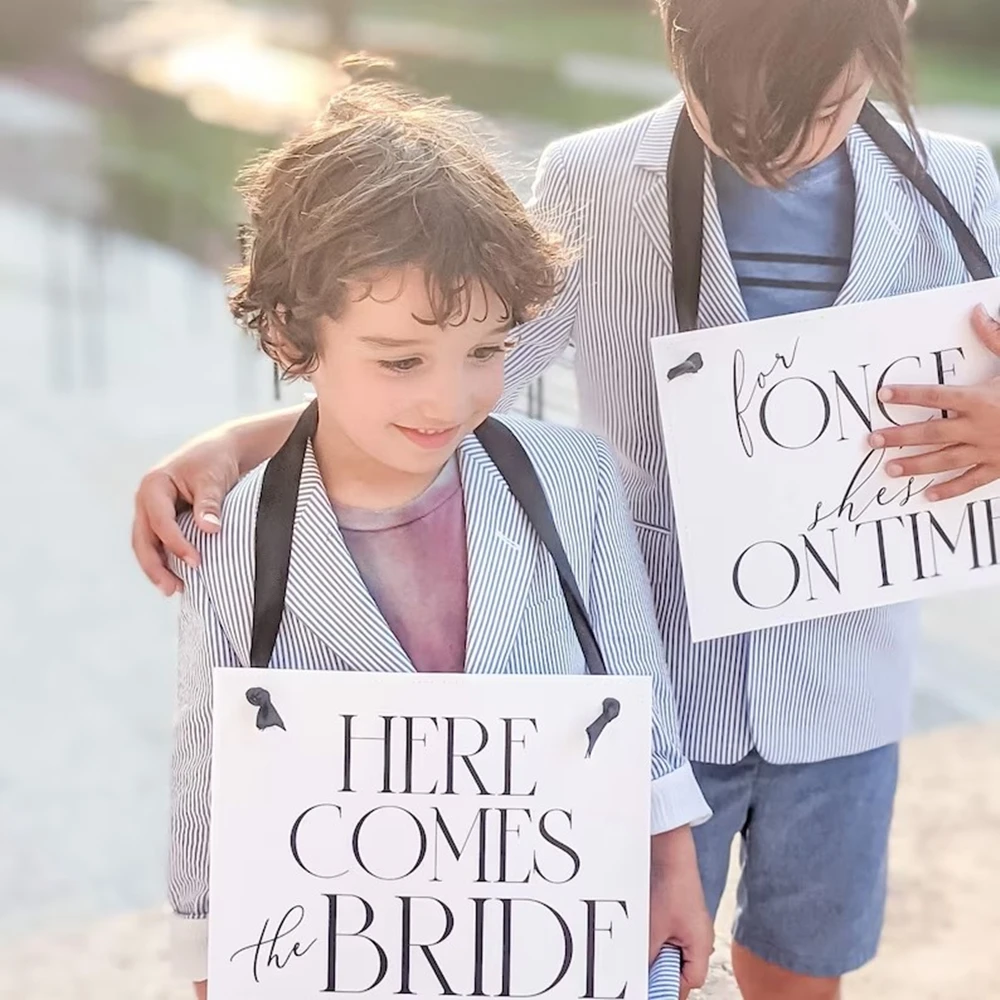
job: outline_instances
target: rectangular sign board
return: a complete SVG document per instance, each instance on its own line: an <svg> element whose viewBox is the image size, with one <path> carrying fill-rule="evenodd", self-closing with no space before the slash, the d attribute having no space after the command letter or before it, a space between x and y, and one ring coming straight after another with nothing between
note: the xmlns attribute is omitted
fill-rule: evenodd
<svg viewBox="0 0 1000 1000"><path fill-rule="evenodd" d="M650 813L651 685L648 678L540 676L447 676L217 668L214 677L213 789L211 855L210 988L214 1000L290 1000L339 994L354 997L546 997L554 1000L647 995ZM590 746L588 728L600 717L609 698L621 709ZM264 691L282 725L256 726L260 691Z"/></svg>
<svg viewBox="0 0 1000 1000"><path fill-rule="evenodd" d="M894 481L883 468L894 455L868 446L870 433L896 424L942 418L944 414L879 402L878 389L893 384L973 385L1000 373L999 361L976 339L970 320L976 303L1000 304L1000 278L902 297L657 338L652 346L679 547L693 639L698 641L1000 583L1000 483L964 497L932 504L924 491L949 476L929 475ZM703 364L699 371L668 378L669 373L696 353Z"/></svg>

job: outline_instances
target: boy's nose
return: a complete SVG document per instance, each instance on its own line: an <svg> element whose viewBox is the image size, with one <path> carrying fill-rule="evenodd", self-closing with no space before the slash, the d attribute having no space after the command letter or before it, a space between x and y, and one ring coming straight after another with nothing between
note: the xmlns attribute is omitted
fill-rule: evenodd
<svg viewBox="0 0 1000 1000"><path fill-rule="evenodd" d="M427 387L428 391L419 408L423 418L431 422L433 426L450 427L462 422L466 418L469 402L470 392L462 373L442 373Z"/></svg>
<svg viewBox="0 0 1000 1000"><path fill-rule="evenodd" d="M458 405L442 405L442 401L436 401L432 403L428 403L418 409L421 429L442 431L451 429L460 424L466 419L466 414Z"/></svg>

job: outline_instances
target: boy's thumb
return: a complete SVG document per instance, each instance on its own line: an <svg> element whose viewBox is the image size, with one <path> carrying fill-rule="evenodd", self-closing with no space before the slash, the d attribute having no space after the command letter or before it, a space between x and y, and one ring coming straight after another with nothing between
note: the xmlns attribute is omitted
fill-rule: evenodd
<svg viewBox="0 0 1000 1000"><path fill-rule="evenodd" d="M202 531L208 533L216 533L221 527L220 511L221 507L221 497L217 496L212 492L196 498L193 508L194 516L197 527Z"/></svg>
<svg viewBox="0 0 1000 1000"><path fill-rule="evenodd" d="M1000 321L991 315L984 306L980 305L976 308L973 318L973 325L977 335L983 344L995 355L1000 357Z"/></svg>

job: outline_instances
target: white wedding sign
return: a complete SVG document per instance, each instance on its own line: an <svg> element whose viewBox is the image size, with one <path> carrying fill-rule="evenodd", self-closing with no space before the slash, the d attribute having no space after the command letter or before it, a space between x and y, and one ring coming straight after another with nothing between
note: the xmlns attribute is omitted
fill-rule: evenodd
<svg viewBox="0 0 1000 1000"><path fill-rule="evenodd" d="M284 1000L331 995L378 998L416 996L589 998L647 996L651 690L649 678L399 675L313 671L221 669L215 671L209 982L213 1000ZM258 729L262 699L282 723ZM620 707L589 748L597 719L609 719L608 699Z"/></svg>
<svg viewBox="0 0 1000 1000"><path fill-rule="evenodd" d="M959 499L933 504L924 495L929 486L950 477L929 475L899 481L886 476L884 465L895 455L869 448L869 433L890 426L929 418L926 410L881 403L876 394L885 384L974 384L998 373L998 362L976 339L969 320L975 304L1000 304L1000 279L890 299L659 338L652 346L679 547L694 641L1000 583L1000 483ZM697 352L704 366L694 373L667 375Z"/></svg>

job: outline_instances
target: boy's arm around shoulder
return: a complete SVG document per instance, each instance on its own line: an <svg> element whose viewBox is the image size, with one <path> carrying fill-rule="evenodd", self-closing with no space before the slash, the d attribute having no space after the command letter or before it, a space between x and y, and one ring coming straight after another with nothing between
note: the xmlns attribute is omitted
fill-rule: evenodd
<svg viewBox="0 0 1000 1000"><path fill-rule="evenodd" d="M573 337L580 296L579 234L576 215L578 210L563 158L562 144L557 141L546 148L539 161L529 206L536 224L545 231L559 234L574 255L559 293L538 317L518 328L520 342L506 361L504 392L498 410L507 411L514 405L522 392L565 352Z"/></svg>
<svg viewBox="0 0 1000 1000"><path fill-rule="evenodd" d="M589 612L610 674L651 675L653 718L652 745L652 835L662 833L686 825L698 825L712 815L680 746L676 707L646 568L627 507L616 462L608 444L594 438L598 476L589 600Z"/></svg>
<svg viewBox="0 0 1000 1000"><path fill-rule="evenodd" d="M174 914L169 934L172 969L179 977L195 982L207 979L208 947L210 788L212 737L212 668L241 665L220 624L198 571L176 560L170 568L184 581L178 617L177 687L171 763L168 896ZM181 529L195 543L198 535L189 514L181 519Z"/></svg>

